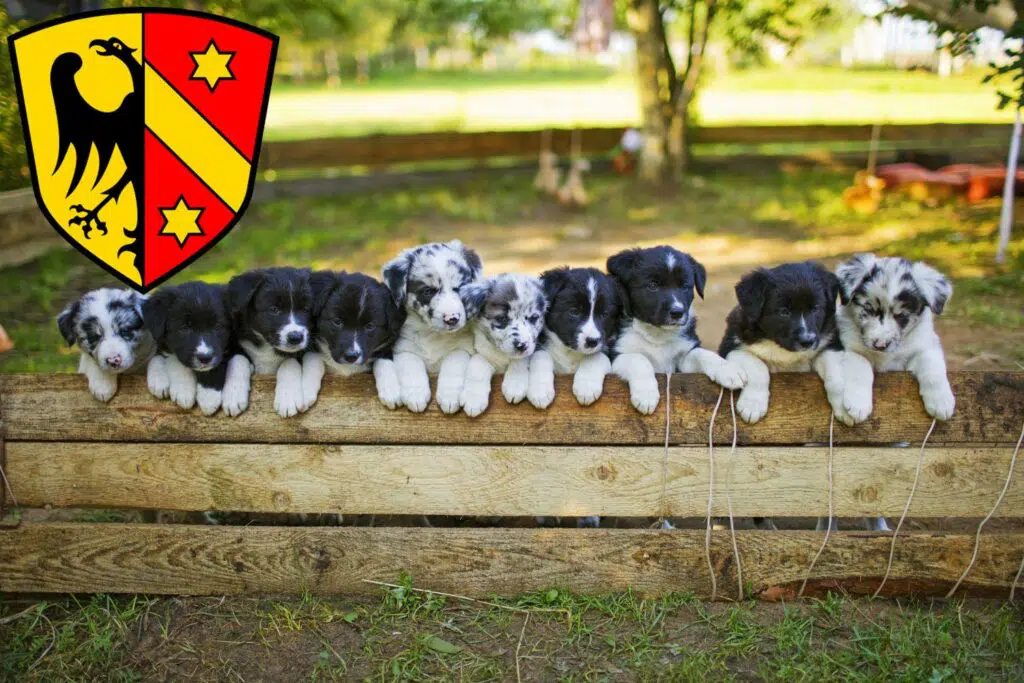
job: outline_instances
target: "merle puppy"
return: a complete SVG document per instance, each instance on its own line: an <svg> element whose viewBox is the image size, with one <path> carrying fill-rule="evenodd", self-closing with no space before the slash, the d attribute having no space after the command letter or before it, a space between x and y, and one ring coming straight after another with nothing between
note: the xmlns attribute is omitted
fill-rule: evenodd
<svg viewBox="0 0 1024 683"><path fill-rule="evenodd" d="M255 375L276 375L274 408L283 417L290 417L308 408L303 392L303 375L301 359L309 343L313 300L310 270L290 267L278 267L250 271L236 276L228 283L226 296L234 335L245 356L250 360Z"/></svg>
<svg viewBox="0 0 1024 683"><path fill-rule="evenodd" d="M815 370L823 380L828 398L837 418L848 424L852 421L843 407L843 366L845 357L836 324L836 300L840 286L839 279L820 264L809 262L783 264L771 269L760 268L744 276L735 287L738 304L727 317L727 328L719 350L721 355L744 370L748 380L735 405L742 420L753 423L761 419L768 410L770 373Z"/></svg>
<svg viewBox="0 0 1024 683"><path fill-rule="evenodd" d="M392 351L406 317L405 310L397 305L387 287L373 278L356 273L317 271L311 277L313 296L312 310L316 321L309 353L305 354L302 364L302 389L305 407L310 406L316 401L325 372L344 376L373 371L379 399L390 409L401 406L400 386L392 358Z"/></svg>
<svg viewBox="0 0 1024 683"><path fill-rule="evenodd" d="M178 286L162 288L146 300L143 307L144 320L156 343L158 354L150 361L147 374L150 391L159 398L169 397L182 408L190 409L197 403L204 414L211 415L223 406L224 412L232 416L240 414L248 405L250 367L248 359L242 355L232 355L234 345L225 287L201 282L190 282Z"/></svg>
<svg viewBox="0 0 1024 683"><path fill-rule="evenodd" d="M697 318L692 309L695 290L702 298L706 281L706 269L689 255L668 246L659 246L654 248L625 250L609 258L606 267L622 288L625 314L619 335L614 346L613 372L629 383L632 404L640 413L652 414L661 399L655 373L700 372L725 388L736 389L743 387L746 380L743 368L702 347L696 331Z"/></svg>
<svg viewBox="0 0 1024 683"><path fill-rule="evenodd" d="M87 378L90 392L96 399L105 402L110 400L118 389L118 374L141 372L155 351L154 339L143 324L142 309L145 297L131 290L102 288L87 293L64 309L57 319L59 331L69 345L78 345L81 353L78 372Z"/></svg>
<svg viewBox="0 0 1024 683"><path fill-rule="evenodd" d="M837 274L841 283L841 304L837 317L839 334L847 355L844 406L854 421L864 421L871 414L873 372L909 371L917 378L921 397L928 415L941 420L951 419L956 402L947 377L943 350L934 326L934 317L940 314L952 293L952 287L943 275L923 262L912 263L900 258L860 254L837 267Z"/></svg>
<svg viewBox="0 0 1024 683"><path fill-rule="evenodd" d="M480 283L482 264L476 252L466 247L457 239L446 243L429 243L405 250L383 267L382 277L398 305L405 308L408 314L394 349L394 363L401 389L401 402L412 412L424 411L430 400L429 372L438 372L437 399L440 409L446 413L456 413L460 408L465 376L474 348L474 337L469 323L478 313L483 297L482 289L470 286Z"/></svg>
<svg viewBox="0 0 1024 683"><path fill-rule="evenodd" d="M546 408L554 398L554 374L574 374L573 393L580 405L590 405L602 395L605 376L611 371L610 352L619 330L622 302L614 280L595 268L564 268L547 271L540 276L548 303L543 341L530 363L529 401L537 408Z"/></svg>
<svg viewBox="0 0 1024 683"><path fill-rule="evenodd" d="M480 290L483 297L479 318L472 322L475 352L469 363L460 403L467 415L474 417L485 411L489 402L492 375L496 372L504 372L502 391L507 401L514 404L523 400L527 395L530 383L530 361L542 338L547 301L540 279L518 274L501 274L469 287Z"/></svg>

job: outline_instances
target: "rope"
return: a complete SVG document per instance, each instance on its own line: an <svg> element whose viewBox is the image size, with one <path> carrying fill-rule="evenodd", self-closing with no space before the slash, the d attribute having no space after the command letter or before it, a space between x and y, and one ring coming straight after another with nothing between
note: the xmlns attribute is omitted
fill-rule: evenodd
<svg viewBox="0 0 1024 683"><path fill-rule="evenodd" d="M1013 582L1011 586L1009 597L1009 601L1013 603L1015 596L1015 590L1017 585L1020 581L1021 576L1024 571L1024 559L1023 557Z"/></svg>
<svg viewBox="0 0 1024 683"><path fill-rule="evenodd" d="M667 508L667 475L669 451L671 402L670 387L671 372L670 371L665 374L665 399L666 403L665 410L665 432L664 447L662 465L662 488L661 495L660 516L658 522L659 527L663 527L666 520Z"/></svg>
<svg viewBox="0 0 1024 683"><path fill-rule="evenodd" d="M915 474L910 493L905 506L894 531L891 542L886 570L882 580L871 597L878 597L890 574L892 567L897 537L910 509L912 501L917 489L922 468L925 447L938 421L933 419L931 424L922 442L917 461Z"/></svg>
<svg viewBox="0 0 1024 683"><path fill-rule="evenodd" d="M10 485L4 469L6 462L5 439L0 434L0 479L2 479L2 488L0 488L0 522L2 522L4 513L5 492L9 496L15 510L20 510L20 505ZM16 523L20 524L20 518Z"/></svg>
<svg viewBox="0 0 1024 683"><path fill-rule="evenodd" d="M979 524L976 532L974 545L971 560L966 568L954 585L946 595L947 599L951 598L964 580L975 564L979 550L981 533L984 526L994 514L1002 502L1011 482L1012 476L1015 466L1017 456L1021 448L1021 444L1024 439L1024 425L1022 425L1022 431L1012 455L1007 476L1002 490L995 504L987 515Z"/></svg>
<svg viewBox="0 0 1024 683"><path fill-rule="evenodd" d="M737 443L737 427L735 407L734 392L730 390L730 403L733 437L730 452L730 463L726 494L727 500L731 540L734 554L737 578L738 600L742 601L744 597L742 571L742 565L736 538L733 512L731 499L732 477L735 463L734 459Z"/></svg>
<svg viewBox="0 0 1024 683"><path fill-rule="evenodd" d="M715 420L724 395L724 388L722 388L712 413L709 425L709 491L706 520L705 544L706 556L712 588L711 598L713 602L717 597L717 581L711 556L712 511L715 482L713 431Z"/></svg>
<svg viewBox="0 0 1024 683"><path fill-rule="evenodd" d="M803 597L806 585L815 566L826 546L831 534L833 517L833 439L835 414L833 412L830 418L829 431L828 466L827 465L828 479L828 520L824 538L820 547L809 565L807 572L798 593L798 598Z"/></svg>

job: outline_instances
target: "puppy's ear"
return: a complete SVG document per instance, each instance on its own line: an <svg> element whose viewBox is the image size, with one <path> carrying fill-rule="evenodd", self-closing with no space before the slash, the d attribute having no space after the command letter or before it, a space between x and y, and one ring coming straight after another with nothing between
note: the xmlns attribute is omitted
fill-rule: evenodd
<svg viewBox="0 0 1024 683"><path fill-rule="evenodd" d="M565 285L568 279L568 268L563 267L550 270L542 273L540 277L541 283L546 299L550 302L554 300L559 292Z"/></svg>
<svg viewBox="0 0 1024 683"><path fill-rule="evenodd" d="M312 296L312 308L311 313L315 318L320 316L330 297L337 285L343 272L336 275L332 272L328 271L315 271L310 276L310 285Z"/></svg>
<svg viewBox="0 0 1024 683"><path fill-rule="evenodd" d="M389 348L397 341L406 318L407 314L405 307L396 303L389 290L384 284L377 284L378 290L376 294L381 297L382 304L384 308L387 325L387 340L386 344Z"/></svg>
<svg viewBox="0 0 1024 683"><path fill-rule="evenodd" d="M62 336L69 346L73 346L76 341L76 335L75 328L80 310L81 304L80 300L76 300L62 311L57 318L57 325Z"/></svg>
<svg viewBox="0 0 1024 683"><path fill-rule="evenodd" d="M470 268L473 279L479 278L482 274L482 262L476 251L471 248L465 246L458 240L453 240L451 244L455 248L461 250L463 257Z"/></svg>
<svg viewBox="0 0 1024 683"><path fill-rule="evenodd" d="M706 268L691 256L687 255L694 274L694 283L697 294L703 299L707 277Z"/></svg>
<svg viewBox="0 0 1024 683"><path fill-rule="evenodd" d="M830 271L820 264L816 263L814 265L816 273L825 288L827 301L834 310L837 296L841 296L842 288L841 281L838 276Z"/></svg>
<svg viewBox="0 0 1024 683"><path fill-rule="evenodd" d="M140 318L141 319L143 315L143 303L147 300L147 296L133 291L130 291L128 299L129 303Z"/></svg>
<svg viewBox="0 0 1024 683"><path fill-rule="evenodd" d="M771 285L771 275L765 270L759 268L743 276L740 281L736 284L735 289L737 300L746 318L752 321L759 320L765 303L768 289Z"/></svg>
<svg viewBox="0 0 1024 683"><path fill-rule="evenodd" d="M836 272L841 284L840 291L840 300L843 305L848 304L854 292L872 271L877 261L875 255L866 253L856 255L848 261L841 264L837 267Z"/></svg>
<svg viewBox="0 0 1024 683"><path fill-rule="evenodd" d="M472 319L477 317L483 308L491 290L491 280L483 280L485 281L473 282L463 286L460 293L466 311L467 319Z"/></svg>
<svg viewBox="0 0 1024 683"><path fill-rule="evenodd" d="M232 320L236 320L240 318L248 307L253 297L263 283L266 273L262 270L254 270L233 277L227 285L226 298L227 309Z"/></svg>
<svg viewBox="0 0 1024 683"><path fill-rule="evenodd" d="M405 250L382 268L382 278L395 302L402 307L406 295L407 281L411 267L414 250Z"/></svg>
<svg viewBox="0 0 1024 683"><path fill-rule="evenodd" d="M942 313L947 302L952 294L952 287L949 282L940 272L923 262L915 262L911 267L911 276L924 297L929 307L937 315Z"/></svg>
<svg viewBox="0 0 1024 683"><path fill-rule="evenodd" d="M610 279L613 285L615 294L621 313L620 317L631 317L631 304L629 292L621 280L613 276Z"/></svg>
<svg viewBox="0 0 1024 683"><path fill-rule="evenodd" d="M608 258L606 265L608 273L625 283L629 280L639 255L639 249L633 249L620 252Z"/></svg>
<svg viewBox="0 0 1024 683"><path fill-rule="evenodd" d="M143 319L146 327L155 340L160 341L165 337L167 320L171 303L175 295L173 288L164 288L149 297L143 304Z"/></svg>

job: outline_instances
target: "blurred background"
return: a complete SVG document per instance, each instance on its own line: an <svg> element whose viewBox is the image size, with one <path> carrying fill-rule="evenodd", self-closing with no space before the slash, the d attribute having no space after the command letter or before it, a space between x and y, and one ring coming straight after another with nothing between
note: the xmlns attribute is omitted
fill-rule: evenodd
<svg viewBox="0 0 1024 683"><path fill-rule="evenodd" d="M274 30L281 38L254 203L233 233L179 278L221 281L246 268L284 263L375 272L395 251L419 242L457 237L480 250L488 273L519 269L534 273L565 263L603 266L606 256L625 246L670 243L693 254L709 268L711 285L703 306L702 337L717 347L738 276L757 265L812 257L832 263L856 251L871 250L928 259L956 279L956 293L942 327L954 367L1019 367L1024 360L1024 240L1016 229L997 264L999 199L1020 81L1020 48L1012 3L919 0L898 6L878 1L755 0L347 0L341 3L312 0L193 1L145 3L210 11ZM39 217L31 192L6 43L0 50L0 308L13 349L0 355L3 371L73 371L75 355L62 346L53 318L69 299L111 279L64 244ZM53 15L135 2L6 0L0 19L4 36Z"/></svg>

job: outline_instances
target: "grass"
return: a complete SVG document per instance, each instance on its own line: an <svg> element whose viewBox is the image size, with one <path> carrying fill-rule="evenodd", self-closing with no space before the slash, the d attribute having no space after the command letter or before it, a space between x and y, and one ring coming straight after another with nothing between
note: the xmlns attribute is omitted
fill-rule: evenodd
<svg viewBox="0 0 1024 683"><path fill-rule="evenodd" d="M412 590L407 576L397 588L383 588L377 597L265 599L180 599L95 596L88 599L65 598L27 605L24 601L0 602L0 671L4 680L32 681L201 679L206 680L451 680L484 681L514 679L517 659L523 680L641 680L890 681L1019 680L1024 674L1024 613L1014 606L987 602L868 601L830 595L827 599L787 605L750 602L735 604L701 603L682 593L648 600L631 592L584 597L556 589L484 605Z"/></svg>
<svg viewBox="0 0 1024 683"><path fill-rule="evenodd" d="M831 259L866 249L928 260L955 278L955 293L941 320L948 354L962 361L980 354L996 354L1005 368L1024 361L1024 236L1018 223L1006 267L993 265L998 215L998 202L969 206L951 202L929 207L894 195L875 216L858 216L846 210L840 195L852 175L849 169L714 166L702 169L675 195L649 193L625 178L598 175L586 178L592 204L584 213L565 210L534 193L528 175L488 176L466 184L347 196L277 201L254 206L231 235L177 278L224 282L237 272L264 265L289 264L378 272L380 265L402 248L426 240L459 238L481 251L488 273L515 269L535 273L564 262L601 266L607 255L627 246L669 242L691 251L708 267L711 277L701 323L706 340L716 343L726 313L733 304L731 285L746 270L758 264L803 258ZM61 340L53 319L70 300L88 289L113 281L75 251L55 251L26 266L0 271L0 320L17 345L14 351L0 355L0 372L74 371L77 357Z"/></svg>
<svg viewBox="0 0 1024 683"><path fill-rule="evenodd" d="M634 73L610 71L595 67L530 71L428 71L399 75L386 75L363 84L351 83L329 90L322 86L302 87L284 85L275 87L268 110L266 137L270 140L396 132L505 130L552 127L636 125L640 115ZM855 71L818 67L794 69L749 70L710 75L697 105L698 119L708 126L806 123L921 123L937 121L937 114L946 121L1010 123L1010 113L996 111L995 87L981 84L983 70L974 70L942 79L930 73L874 70Z"/></svg>

